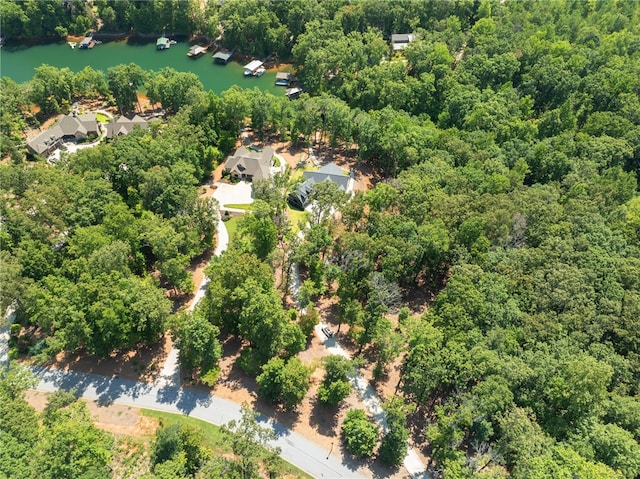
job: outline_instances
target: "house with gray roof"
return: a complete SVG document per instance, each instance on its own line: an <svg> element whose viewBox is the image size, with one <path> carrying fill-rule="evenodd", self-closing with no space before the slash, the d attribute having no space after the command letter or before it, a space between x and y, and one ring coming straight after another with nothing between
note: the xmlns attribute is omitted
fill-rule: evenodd
<svg viewBox="0 0 640 479"><path fill-rule="evenodd" d="M107 131L106 136L108 139L112 139L116 137L129 134L137 127L144 129L148 128L148 122L143 118L136 114L131 114L127 116L122 116L117 120L106 125L106 129Z"/></svg>
<svg viewBox="0 0 640 479"><path fill-rule="evenodd" d="M27 149L33 154L44 156L48 156L66 140L83 140L93 135L98 135L100 130L96 115L92 113L81 115L63 115L53 127L41 133L31 140L26 143Z"/></svg>
<svg viewBox="0 0 640 479"><path fill-rule="evenodd" d="M408 45L410 43L416 39L416 35L412 33L408 34L391 34L391 42L394 53L396 51L404 50Z"/></svg>
<svg viewBox="0 0 640 479"><path fill-rule="evenodd" d="M225 174L229 174L233 179L246 181L250 181L264 179L271 176L271 167L273 163L274 151L272 147L268 147L261 151L254 151L250 150L245 146L241 146L237 151L224 162L224 170Z"/></svg>
<svg viewBox="0 0 640 479"><path fill-rule="evenodd" d="M350 176L345 174L340 167L333 163L330 163L315 171L307 171L303 173L305 180L297 189L289 194L288 199L289 204L294 208L304 210L310 201L310 196L314 185L326 181L330 181L336 183L339 189L343 191L348 192L350 188Z"/></svg>

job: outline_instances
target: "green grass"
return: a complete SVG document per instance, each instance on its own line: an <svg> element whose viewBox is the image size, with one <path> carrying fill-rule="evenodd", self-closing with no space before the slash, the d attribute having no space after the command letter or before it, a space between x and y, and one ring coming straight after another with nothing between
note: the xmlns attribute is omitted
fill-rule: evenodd
<svg viewBox="0 0 640 479"><path fill-rule="evenodd" d="M101 113L96 113L96 118L98 122L103 123L109 123L110 119L105 115Z"/></svg>
<svg viewBox="0 0 640 479"><path fill-rule="evenodd" d="M253 208L253 204L251 203L249 204L228 204L222 205L227 208L239 209L248 210L252 210Z"/></svg>
<svg viewBox="0 0 640 479"><path fill-rule="evenodd" d="M293 231L296 233L300 230L300 222L302 222L304 227L308 220L309 213L305 211L301 211L293 209L288 206L287 211L288 217L291 223Z"/></svg>
<svg viewBox="0 0 640 479"><path fill-rule="evenodd" d="M238 228L238 223L241 217L242 216L235 216L230 219L224 223L229 235L230 242L234 241L236 237Z"/></svg>
<svg viewBox="0 0 640 479"><path fill-rule="evenodd" d="M226 434L222 431L220 427L198 419L187 416L154 410L142 409L139 411L145 416L157 419L165 426L171 425L176 423L191 426L200 429L203 433L204 440L203 445L215 451L219 450L224 453L232 451L227 441Z"/></svg>
<svg viewBox="0 0 640 479"><path fill-rule="evenodd" d="M140 412L145 416L157 419L165 426L176 423L193 427L201 430L203 434L204 440L203 445L211 449L214 457L218 456L231 454L232 451L228 435L220 427L198 419L187 416L154 410L140 409ZM285 477L293 479L312 479L312 477L295 466L278 457L278 463L275 465L278 472L278 477ZM266 450L263 457L267 457Z"/></svg>

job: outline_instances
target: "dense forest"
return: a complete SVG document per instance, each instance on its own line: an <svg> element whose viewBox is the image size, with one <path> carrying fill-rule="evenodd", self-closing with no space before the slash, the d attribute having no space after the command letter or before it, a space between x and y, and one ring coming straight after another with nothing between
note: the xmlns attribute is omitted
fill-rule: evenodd
<svg viewBox="0 0 640 479"><path fill-rule="evenodd" d="M127 64L102 73L87 69L76 73L43 65L26 85L2 78L0 127L5 164L1 165L2 308L14 303L21 326L38 328L44 336L36 342L15 340L13 354L29 352L43 360L61 350L85 350L102 357L117 348L155 341L169 327L180 346L182 363L199 370L206 382L215 381L221 339L231 334L246 341L241 367L258 378L259 395L294 409L309 385L309 372L296 357L317 320L316 299L338 297L339 321L360 354L354 365L328 358L319 400L333 408L349 393L345 378L350 368L373 361L377 379L384 380L391 366L402 370L396 400L385 403L391 426L381 442L360 413L352 412L342 429L349 448L357 457L375 454L390 466L401 462L408 433L433 458L432 473L442 478L636 478L640 473L640 202L637 177L640 172L640 7L636 1L580 1L226 1L200 10L190 2L64 2L2 2L2 31L9 38L51 37L102 20L107 30L160 31L171 17L174 29L214 36L246 53L290 59L306 93L295 101L254 90L231 89L219 96L203 90L196 77L174 71L146 72ZM318 206L302 241L286 216L286 196L295 184L287 175L254 186L255 210L240 222L241 240L207 268L211 282L205 299L194 315L173 314L162 289L188 295L194 287L184 266L212 245L217 218L216 205L198 200L197 185L233 146L239 129L246 124L263 135L308 146L318 141L353 153L378 176L376 186L349 199L327 186L313 192ZM150 99L171 113L166 120L110 143L69 155L53 168L40 159L24 161L22 132L81 98L101 97L125 111L136 108L129 84L146 86ZM299 299L306 307L304 314L285 310L287 282L275 282L274 271L286 278L294 262L305 272ZM391 52L389 35L411 32L417 36L400 54ZM28 28L30 9L57 11L45 28L42 22ZM417 297L429 303L424 315L411 314ZM191 7L200 12L186 20L181 16Z"/></svg>

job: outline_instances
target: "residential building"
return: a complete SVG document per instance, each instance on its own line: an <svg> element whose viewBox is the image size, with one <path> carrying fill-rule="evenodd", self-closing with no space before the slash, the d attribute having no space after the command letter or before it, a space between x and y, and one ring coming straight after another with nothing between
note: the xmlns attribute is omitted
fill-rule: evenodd
<svg viewBox="0 0 640 479"><path fill-rule="evenodd" d="M229 174L233 179L246 181L250 181L264 179L271 176L271 167L273 163L274 151L272 147L268 147L261 151L253 151L242 145L237 151L224 162L224 170L225 174Z"/></svg>

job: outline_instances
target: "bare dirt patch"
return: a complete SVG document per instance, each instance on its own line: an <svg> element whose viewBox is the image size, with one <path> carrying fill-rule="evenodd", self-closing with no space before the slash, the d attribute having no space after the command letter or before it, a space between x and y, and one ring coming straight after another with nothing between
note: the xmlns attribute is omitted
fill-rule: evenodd
<svg viewBox="0 0 640 479"><path fill-rule="evenodd" d="M78 371L110 377L117 377L146 382L154 382L171 348L172 344L170 336L166 333L158 342L152 345L140 345L130 349L115 351L105 358L99 359L86 353L76 354L61 352L46 365L55 369Z"/></svg>
<svg viewBox="0 0 640 479"><path fill-rule="evenodd" d="M159 425L157 420L140 414L139 409L134 407L113 403L106 405L100 405L95 401L80 399L85 403L94 420L96 427L116 435L143 436L152 436L155 432ZM46 405L49 393L38 391L28 390L26 394L27 402L39 412L43 411Z"/></svg>

